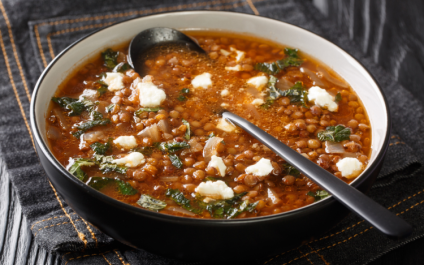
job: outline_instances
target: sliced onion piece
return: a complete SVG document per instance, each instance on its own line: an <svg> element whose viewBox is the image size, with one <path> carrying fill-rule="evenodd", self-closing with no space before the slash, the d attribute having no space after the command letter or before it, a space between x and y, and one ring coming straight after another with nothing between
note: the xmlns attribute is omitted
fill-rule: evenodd
<svg viewBox="0 0 424 265"><path fill-rule="evenodd" d="M173 212L180 213L184 215L188 215L189 216L194 217L197 215L187 210L180 207L174 206L169 206L166 208L165 209Z"/></svg>
<svg viewBox="0 0 424 265"><path fill-rule="evenodd" d="M243 106L246 112L246 114L250 114L253 118L258 119L262 118L261 117L258 111L257 112L257 108L252 104L243 104Z"/></svg>
<svg viewBox="0 0 424 265"><path fill-rule="evenodd" d="M53 113L59 121L59 123L63 130L69 130L69 126L70 127L66 117L65 117L61 111L57 109L53 109Z"/></svg>
<svg viewBox="0 0 424 265"><path fill-rule="evenodd" d="M163 132L165 133L169 133L170 131L170 127L167 121L165 120L160 120L157 124L158 128Z"/></svg>
<svg viewBox="0 0 424 265"><path fill-rule="evenodd" d="M268 197L274 205L280 204L281 200L278 195L272 188L268 188Z"/></svg>
<svg viewBox="0 0 424 265"><path fill-rule="evenodd" d="M177 176L164 176L159 178L160 181L169 182L173 182L178 181L179 177Z"/></svg>
<svg viewBox="0 0 424 265"><path fill-rule="evenodd" d="M316 73L306 68L303 67L299 69L301 72L307 74L312 81L313 81L313 85L322 87L326 87L326 86L322 81L317 75Z"/></svg>
<svg viewBox="0 0 424 265"><path fill-rule="evenodd" d="M283 76L276 84L276 88L277 88L283 91L286 90L287 90L294 86L294 84L285 78Z"/></svg>
<svg viewBox="0 0 424 265"><path fill-rule="evenodd" d="M105 139L105 136L103 131L91 131L83 134L83 140L90 143Z"/></svg>
<svg viewBox="0 0 424 265"><path fill-rule="evenodd" d="M346 153L346 152L342 144L340 143L333 142L329 141L325 141L325 149L326 153Z"/></svg>
<svg viewBox="0 0 424 265"><path fill-rule="evenodd" d="M354 152L356 153L350 152L346 152L342 154L343 159L345 157L349 157L356 158L361 154L359 153L358 153Z"/></svg>
<svg viewBox="0 0 424 265"><path fill-rule="evenodd" d="M190 139L188 143L189 143L190 147L189 149L184 149L181 153L183 156L190 153L194 153L201 152L203 149L203 145L199 143L196 139L192 138L193 139Z"/></svg>
<svg viewBox="0 0 424 265"><path fill-rule="evenodd" d="M348 88L348 84L343 81L338 79L335 77L331 76L329 72L323 67L321 66L317 66L317 69L326 80L334 84L343 88Z"/></svg>
<svg viewBox="0 0 424 265"><path fill-rule="evenodd" d="M209 162L210 161L212 156L217 154L217 149L218 145L225 139L218 137L213 137L206 141L206 144L203 150L203 155L205 159L205 162Z"/></svg>
<svg viewBox="0 0 424 265"><path fill-rule="evenodd" d="M50 127L47 129L46 135L47 133L47 138L54 140L58 140L61 136L61 132L60 131L57 127L52 126L48 126Z"/></svg>
<svg viewBox="0 0 424 265"><path fill-rule="evenodd" d="M152 125L144 129L138 133L139 136L144 137L150 137L153 141L154 142L160 142L161 138L161 136L157 125L155 124Z"/></svg>

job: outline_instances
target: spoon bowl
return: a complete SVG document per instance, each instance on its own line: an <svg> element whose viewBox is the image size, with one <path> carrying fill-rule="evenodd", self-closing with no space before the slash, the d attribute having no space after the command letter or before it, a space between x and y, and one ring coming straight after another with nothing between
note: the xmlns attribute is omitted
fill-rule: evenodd
<svg viewBox="0 0 424 265"><path fill-rule="evenodd" d="M154 48L158 48L158 46L164 46L177 45L203 54L207 54L195 41L183 33L177 30L171 28L161 27L157 27L144 30L135 36L132 40L129 46L128 61L132 68L141 75L143 75L144 63L147 54Z"/></svg>

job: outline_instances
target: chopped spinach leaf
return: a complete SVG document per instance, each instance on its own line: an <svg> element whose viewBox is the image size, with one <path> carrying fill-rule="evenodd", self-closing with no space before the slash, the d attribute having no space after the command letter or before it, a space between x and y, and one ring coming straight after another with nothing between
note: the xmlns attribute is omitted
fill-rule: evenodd
<svg viewBox="0 0 424 265"><path fill-rule="evenodd" d="M99 168L103 173L103 174L111 172L116 172L122 174L126 174L127 169L129 169L126 166L114 164L113 161L114 160L112 156L107 156L96 154L95 153L94 157L96 161L99 166Z"/></svg>
<svg viewBox="0 0 424 265"><path fill-rule="evenodd" d="M106 107L106 112L109 113L112 111L115 106L115 104L112 104Z"/></svg>
<svg viewBox="0 0 424 265"><path fill-rule="evenodd" d="M179 93L179 97L178 95L177 100L182 101L188 100L187 99L187 94L191 91L187 88L183 88Z"/></svg>
<svg viewBox="0 0 424 265"><path fill-rule="evenodd" d="M104 85L100 85L98 89L97 88L98 96L100 97L108 91L108 86Z"/></svg>
<svg viewBox="0 0 424 265"><path fill-rule="evenodd" d="M304 89L302 82L297 81L294 85L294 86L289 89L284 91L280 91L280 95L289 98L291 104L301 104L305 107L307 107L308 100L307 97L307 90Z"/></svg>
<svg viewBox="0 0 424 265"><path fill-rule="evenodd" d="M284 52L285 52L286 57L282 59L275 62L269 63L259 63L255 64L254 69L258 71L265 72L265 73L275 75L286 68L292 66L296 66L296 67L300 66L303 62L303 60L299 58L297 49L285 48Z"/></svg>
<svg viewBox="0 0 424 265"><path fill-rule="evenodd" d="M153 146L146 146L142 147L138 147L133 149L133 151L142 153L142 154L146 156L150 156L157 147Z"/></svg>
<svg viewBox="0 0 424 265"><path fill-rule="evenodd" d="M114 71L124 73L128 70L131 69L130 65L127 63L119 63L114 69Z"/></svg>
<svg viewBox="0 0 424 265"><path fill-rule="evenodd" d="M115 179L115 182L116 180L118 186L118 190L121 194L126 195L134 195L138 193L138 190L133 188L130 184L126 182L121 180Z"/></svg>
<svg viewBox="0 0 424 265"><path fill-rule="evenodd" d="M210 133L208 137L209 139L217 136L212 132L213 133Z"/></svg>
<svg viewBox="0 0 424 265"><path fill-rule="evenodd" d="M95 153L96 154L104 155L107 152L112 148L112 138L109 138L107 143L103 144L99 142L96 142L90 145L91 148Z"/></svg>
<svg viewBox="0 0 424 265"><path fill-rule="evenodd" d="M147 210L158 211L164 209L167 205L166 203L160 200L154 198L148 195L144 194L142 194L137 202L137 204L144 208L149 209Z"/></svg>
<svg viewBox="0 0 424 265"><path fill-rule="evenodd" d="M322 131L317 134L318 139L321 141L326 141L339 142L350 139L351 130L348 128L342 125L339 125L335 126L331 126L327 127L325 131Z"/></svg>
<svg viewBox="0 0 424 265"><path fill-rule="evenodd" d="M275 87L276 81L277 83L277 79L276 77L271 75L267 84L267 85L269 92L269 97L268 99L274 100L280 97L280 90Z"/></svg>
<svg viewBox="0 0 424 265"><path fill-rule="evenodd" d="M287 175L291 175L297 178L298 177L300 176L300 171L293 166L287 163L285 163L282 165Z"/></svg>
<svg viewBox="0 0 424 265"><path fill-rule="evenodd" d="M117 64L117 59L119 52L116 52L109 48L105 52L101 53L101 55L104 61L104 65L111 70L115 68Z"/></svg>
<svg viewBox="0 0 424 265"><path fill-rule="evenodd" d="M190 148L190 146L187 142L183 141L184 142L178 142L166 143L166 142L159 144L158 148L162 151L164 152L171 153L171 154L181 150Z"/></svg>
<svg viewBox="0 0 424 265"><path fill-rule="evenodd" d="M104 177L92 177L85 183L88 185L92 187L97 190L100 190L109 185L117 185L118 191L123 195L134 195L138 193L138 190L134 189L130 184L119 179L116 179Z"/></svg>
<svg viewBox="0 0 424 265"><path fill-rule="evenodd" d="M217 181L221 179L215 177L209 176L207 176L203 181L203 182L210 181Z"/></svg>
<svg viewBox="0 0 424 265"><path fill-rule="evenodd" d="M183 164L180 159L176 154L170 154L169 157L171 161L172 165L179 169L181 169L183 165Z"/></svg>
<svg viewBox="0 0 424 265"><path fill-rule="evenodd" d="M156 107L152 108L142 108L138 109L135 113L137 116L144 112L157 112L161 109L164 109L161 107Z"/></svg>
<svg viewBox="0 0 424 265"><path fill-rule="evenodd" d="M85 99L81 100L76 99L67 97L52 97L52 101L58 104L62 107L70 111L67 116L77 116L81 114L84 110L91 111L95 104L90 101Z"/></svg>
<svg viewBox="0 0 424 265"><path fill-rule="evenodd" d="M275 101L276 100L268 99L267 99L265 103L259 106L261 107L261 108L266 110L270 108L271 106Z"/></svg>
<svg viewBox="0 0 424 265"><path fill-rule="evenodd" d="M86 166L90 167L96 164L95 163L95 162L91 160L82 158L77 158L73 160L73 164L69 167L68 171L73 175L82 181L87 177L87 175L81 168L82 166Z"/></svg>
<svg viewBox="0 0 424 265"><path fill-rule="evenodd" d="M341 101L342 99L341 93L339 92L338 92L335 97L335 102L337 103Z"/></svg>
<svg viewBox="0 0 424 265"><path fill-rule="evenodd" d="M168 196L175 202L179 205L183 207L183 208L196 214L200 214L204 211L201 209L196 208L191 205L191 201L185 197L183 193L177 189L167 189L166 192L166 196Z"/></svg>
<svg viewBox="0 0 424 265"><path fill-rule="evenodd" d="M199 202L199 205L209 211L212 217L217 218L223 218L230 219L235 217L245 211L253 212L259 202L253 203L249 203L248 200L242 202L241 198L248 193L244 192L234 196L233 198L225 200L220 200L209 203Z"/></svg>
<svg viewBox="0 0 424 265"><path fill-rule="evenodd" d="M92 111L91 114L92 119L93 120L87 121L77 126L76 128L80 129L72 134L77 138L80 138L81 135L88 130L96 126L105 126L109 124L111 119L103 118L103 116L100 112L94 111Z"/></svg>
<svg viewBox="0 0 424 265"><path fill-rule="evenodd" d="M184 119L182 119L182 123L187 127L184 137L186 140L190 140L190 136L191 132L190 130L190 126L189 122Z"/></svg>
<svg viewBox="0 0 424 265"><path fill-rule="evenodd" d="M314 193L315 192L310 191L306 194L309 196L314 197L315 201L318 201L327 197L330 195L327 191L321 190L319 190Z"/></svg>

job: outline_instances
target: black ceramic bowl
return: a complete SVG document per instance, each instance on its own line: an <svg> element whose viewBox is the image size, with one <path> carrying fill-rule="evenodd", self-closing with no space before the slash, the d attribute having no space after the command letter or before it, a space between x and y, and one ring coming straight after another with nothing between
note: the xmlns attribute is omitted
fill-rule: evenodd
<svg viewBox="0 0 424 265"><path fill-rule="evenodd" d="M369 166L351 185L365 192L375 180L381 167L388 144L390 123L388 107L383 94L375 81L363 66L348 54L332 43L306 30L283 22L251 15L227 12L199 11L190 11L154 15L130 20L113 25L95 32L72 44L54 59L45 70L38 81L33 94L31 106L31 126L40 160L50 180L62 198L83 218L113 238L130 246L142 249L168 257L194 261L205 261L210 262L216 259L220 261L261 260L266 257L281 253L289 248L295 247L303 241L320 235L338 223L348 212L342 205L330 197L302 208L288 212L262 217L232 220L215 220L195 219L166 215L145 210L128 205L111 198L86 185L71 175L55 158L50 151L46 140L45 119L48 105L58 86L70 72L92 55L109 46L127 41L144 29L161 26L182 29L217 29L254 35L298 48L332 68L350 84L361 99L368 112L372 129L372 153Z"/></svg>

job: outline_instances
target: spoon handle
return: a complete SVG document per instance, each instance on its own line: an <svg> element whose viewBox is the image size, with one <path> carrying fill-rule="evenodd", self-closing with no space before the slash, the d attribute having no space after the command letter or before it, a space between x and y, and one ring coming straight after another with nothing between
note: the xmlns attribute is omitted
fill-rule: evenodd
<svg viewBox="0 0 424 265"><path fill-rule="evenodd" d="M333 195L335 199L342 203L353 212L366 220L376 228L391 238L403 238L409 236L412 232L412 226L359 191L336 177L332 174L311 161L250 122L230 112L224 112L222 116L244 130L281 157L286 161L297 168L321 187Z"/></svg>

